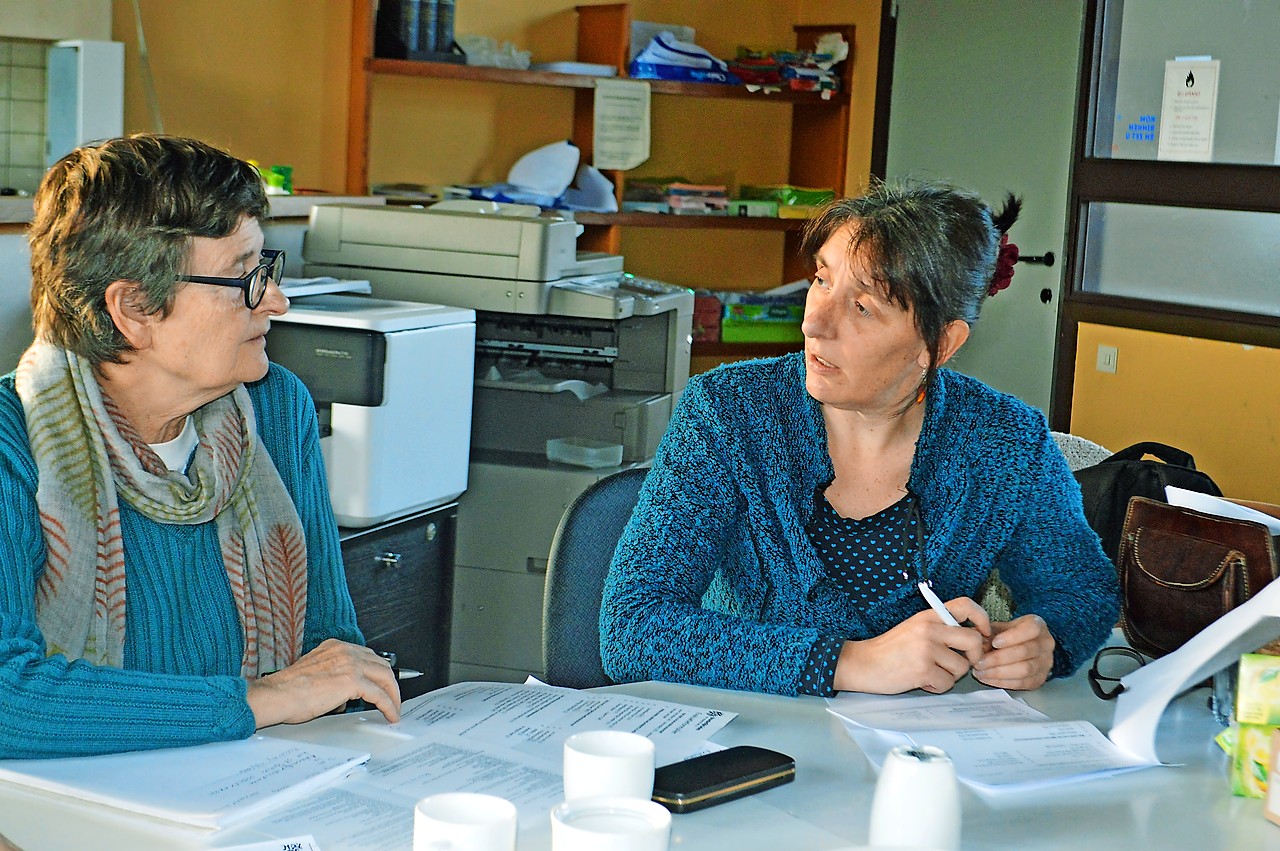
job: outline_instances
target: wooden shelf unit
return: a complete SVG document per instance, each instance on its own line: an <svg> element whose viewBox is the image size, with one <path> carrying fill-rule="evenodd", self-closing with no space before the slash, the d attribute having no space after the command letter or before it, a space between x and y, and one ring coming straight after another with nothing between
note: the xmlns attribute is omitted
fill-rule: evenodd
<svg viewBox="0 0 1280 851"><path fill-rule="evenodd" d="M369 57L366 64L368 73L396 76L413 76L478 82L588 89L593 89L600 76L535 70L506 69L437 62L415 61ZM655 94L757 101L819 104L849 100L849 92L833 92L825 99L820 93L784 90L778 91L753 91L744 87L719 84L660 80L646 80Z"/></svg>
<svg viewBox="0 0 1280 851"><path fill-rule="evenodd" d="M574 98L572 138L587 163L592 157L595 76L377 58L373 54L375 0L355 0L352 34L347 161L347 192L360 195L369 192L368 168L370 107L373 77L384 75L511 85L530 85L573 89ZM787 182L798 186L831 189L842 195L847 171L853 64L851 56L840 65L841 90L836 93L751 91L744 86L648 80L653 95L686 98L718 98L791 105ZM630 227L783 232L782 283L806 277L809 263L798 252L805 220L620 213L578 213L575 218L586 227L578 245L584 250L620 253L622 228ZM577 6L577 61L615 67L620 78L626 78L631 24L630 6L625 3ZM769 355L797 350L801 344L718 344L696 344L694 357L707 358ZM853 49L855 29L851 24L793 26L796 48L811 49L823 33L839 32ZM604 169L620 202L625 186L625 173Z"/></svg>

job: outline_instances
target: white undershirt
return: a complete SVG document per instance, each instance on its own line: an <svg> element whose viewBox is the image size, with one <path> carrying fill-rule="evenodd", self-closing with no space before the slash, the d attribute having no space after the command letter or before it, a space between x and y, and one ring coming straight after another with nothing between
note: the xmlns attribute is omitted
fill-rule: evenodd
<svg viewBox="0 0 1280 851"><path fill-rule="evenodd" d="M150 448L156 453L170 471L184 474L185 470L198 441L192 417L188 415L185 420L184 427L178 436L172 440L163 443L149 444Z"/></svg>

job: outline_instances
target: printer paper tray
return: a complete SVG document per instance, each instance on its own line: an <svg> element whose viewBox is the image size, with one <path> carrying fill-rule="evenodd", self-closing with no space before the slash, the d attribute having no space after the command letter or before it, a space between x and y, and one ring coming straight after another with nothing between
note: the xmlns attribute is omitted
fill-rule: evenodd
<svg viewBox="0 0 1280 851"><path fill-rule="evenodd" d="M571 392L582 401L609 392L609 388L601 383L592 384L582 380L574 379L555 380L545 378L541 380L515 378L513 379L477 379L474 386L481 388L550 394L564 392Z"/></svg>

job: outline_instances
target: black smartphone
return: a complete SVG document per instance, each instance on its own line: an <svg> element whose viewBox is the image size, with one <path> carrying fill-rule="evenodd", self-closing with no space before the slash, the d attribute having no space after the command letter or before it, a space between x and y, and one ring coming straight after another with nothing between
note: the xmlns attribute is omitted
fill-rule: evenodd
<svg viewBox="0 0 1280 851"><path fill-rule="evenodd" d="M675 813L686 813L756 793L792 781L795 776L795 760L779 752L755 746L741 745L656 768L652 799Z"/></svg>

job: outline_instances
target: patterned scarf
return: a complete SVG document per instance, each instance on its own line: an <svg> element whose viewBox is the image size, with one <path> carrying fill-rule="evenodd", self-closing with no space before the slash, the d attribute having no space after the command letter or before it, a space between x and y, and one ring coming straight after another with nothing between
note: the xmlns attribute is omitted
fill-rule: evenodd
<svg viewBox="0 0 1280 851"><path fill-rule="evenodd" d="M24 353L16 374L16 389L25 409L28 436L39 475L37 497L47 554L36 596L36 617L50 653L122 668L126 612L126 568L119 512L121 497L149 520L170 524L200 524L214 519L228 578L244 634L241 675L252 678L287 666L300 657L306 610L307 562L304 533L296 509L258 435L252 404L243 386L193 412L199 441L187 477L170 471L138 435L99 386L91 365L75 354L39 340Z"/></svg>

